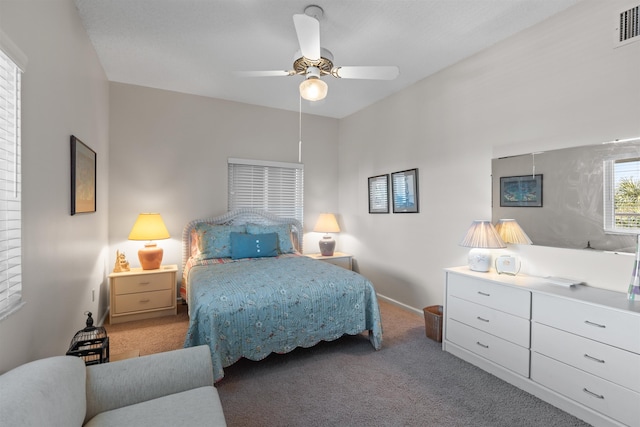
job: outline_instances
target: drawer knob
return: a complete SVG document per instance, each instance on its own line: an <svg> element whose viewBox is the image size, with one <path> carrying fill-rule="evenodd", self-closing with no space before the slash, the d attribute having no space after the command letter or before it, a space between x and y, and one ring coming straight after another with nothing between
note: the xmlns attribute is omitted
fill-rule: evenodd
<svg viewBox="0 0 640 427"><path fill-rule="evenodd" d="M477 316L477 319L483 322L487 322L488 324L489 320L487 319L485 319L479 316Z"/></svg>
<svg viewBox="0 0 640 427"><path fill-rule="evenodd" d="M605 360L596 358L587 354L584 354L584 357L590 360L595 361L599 363L605 364Z"/></svg>
<svg viewBox="0 0 640 427"><path fill-rule="evenodd" d="M600 328L606 328L606 325L604 325L589 321L590 320L585 320L584 323L588 325Z"/></svg>
<svg viewBox="0 0 640 427"><path fill-rule="evenodd" d="M486 349L490 348L489 347L489 346L484 344L480 342L477 342L476 344Z"/></svg>
<svg viewBox="0 0 640 427"><path fill-rule="evenodd" d="M491 294L483 292L481 291L476 292L480 295L489 297L490 295Z"/></svg>
<svg viewBox="0 0 640 427"><path fill-rule="evenodd" d="M586 388L583 388L583 391L588 394L599 399L604 399L606 398L602 395L595 393L591 391Z"/></svg>

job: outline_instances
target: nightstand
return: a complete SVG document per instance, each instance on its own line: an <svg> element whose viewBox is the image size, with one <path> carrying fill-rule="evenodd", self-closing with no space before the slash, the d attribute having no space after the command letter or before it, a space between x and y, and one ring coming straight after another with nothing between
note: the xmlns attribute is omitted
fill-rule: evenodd
<svg viewBox="0 0 640 427"><path fill-rule="evenodd" d="M323 256L319 253L309 254L305 254L307 257L331 263L342 267L349 270L352 270L352 255L344 253L338 252L334 252L333 256Z"/></svg>
<svg viewBox="0 0 640 427"><path fill-rule="evenodd" d="M177 265L166 265L154 270L143 270L139 268L132 268L129 272L113 273L109 275L110 291L110 307L109 322L113 324L129 321L177 314L176 291L176 285Z"/></svg>

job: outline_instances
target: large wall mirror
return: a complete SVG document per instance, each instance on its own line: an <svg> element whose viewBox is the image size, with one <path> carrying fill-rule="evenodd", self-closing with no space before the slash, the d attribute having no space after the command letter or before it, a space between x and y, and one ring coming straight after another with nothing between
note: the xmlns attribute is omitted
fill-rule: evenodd
<svg viewBox="0 0 640 427"><path fill-rule="evenodd" d="M621 252L636 252L636 234L621 234L604 231L605 217L605 184L606 166L624 159L640 159L640 138L631 141L584 146L492 159L492 219L494 223L500 219L515 218L535 245L579 249L599 250Z"/></svg>

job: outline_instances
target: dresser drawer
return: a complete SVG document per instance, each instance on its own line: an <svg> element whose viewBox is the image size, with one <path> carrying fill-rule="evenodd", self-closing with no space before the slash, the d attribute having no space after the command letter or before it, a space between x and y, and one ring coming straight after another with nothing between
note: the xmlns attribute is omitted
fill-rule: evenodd
<svg viewBox="0 0 640 427"><path fill-rule="evenodd" d="M634 427L640 427L640 394L547 357L534 352L531 356L531 379L587 407L604 414L627 425Z"/></svg>
<svg viewBox="0 0 640 427"><path fill-rule="evenodd" d="M446 339L451 342L510 370L525 377L529 377L529 357L530 353L528 348L524 348L484 332L463 324L455 320L452 320L447 323L446 334Z"/></svg>
<svg viewBox="0 0 640 427"><path fill-rule="evenodd" d="M113 282L115 295L121 295L142 292L162 290L170 290L173 285L173 276L169 274L160 273L158 274L148 274L124 276L113 279Z"/></svg>
<svg viewBox="0 0 640 427"><path fill-rule="evenodd" d="M448 319L453 319L470 326L488 333L499 337L523 347L529 347L530 343L530 323L528 319L524 319L516 316L465 300L453 296L447 299L447 312Z"/></svg>
<svg viewBox="0 0 640 427"><path fill-rule="evenodd" d="M115 309L114 314L123 314L133 312L137 312L162 308L172 308L174 302L172 298L173 294L171 290L162 290L158 291L148 292L134 294L116 295L115 300Z"/></svg>
<svg viewBox="0 0 640 427"><path fill-rule="evenodd" d="M537 323L532 324L532 350L597 376L628 388L640 393L640 355L623 350Z"/></svg>
<svg viewBox="0 0 640 427"><path fill-rule="evenodd" d="M448 281L448 293L454 296L521 317L529 319L531 311L531 295L529 291L500 285L475 278L452 274L449 274Z"/></svg>
<svg viewBox="0 0 640 427"><path fill-rule="evenodd" d="M640 316L600 306L543 294L534 294L532 314L534 321L604 343L609 344L636 353L640 353Z"/></svg>

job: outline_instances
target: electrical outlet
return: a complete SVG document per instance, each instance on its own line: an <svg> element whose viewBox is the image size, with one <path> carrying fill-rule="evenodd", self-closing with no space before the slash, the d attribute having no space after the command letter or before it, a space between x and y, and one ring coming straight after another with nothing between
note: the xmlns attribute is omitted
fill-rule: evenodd
<svg viewBox="0 0 640 427"><path fill-rule="evenodd" d="M95 302L95 289L92 289L92 302Z"/></svg>

